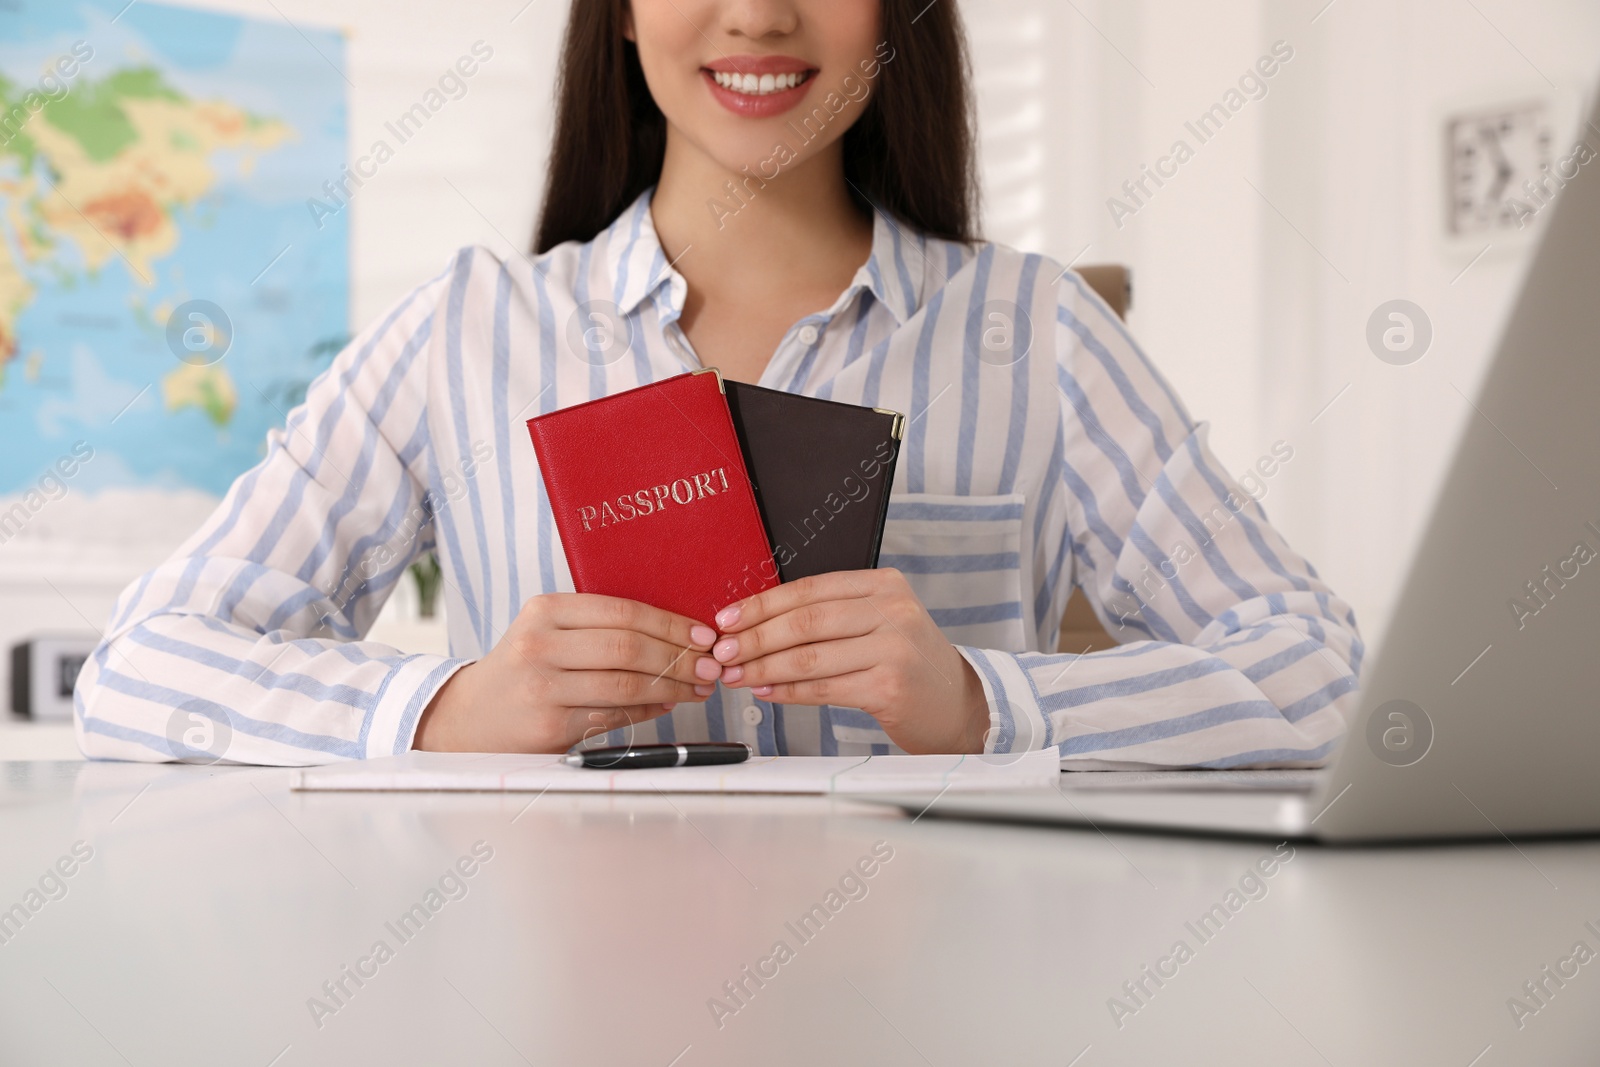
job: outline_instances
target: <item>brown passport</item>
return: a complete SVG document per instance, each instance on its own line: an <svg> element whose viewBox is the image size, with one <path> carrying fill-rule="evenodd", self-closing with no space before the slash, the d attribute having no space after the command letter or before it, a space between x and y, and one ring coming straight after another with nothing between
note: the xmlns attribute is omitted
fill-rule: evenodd
<svg viewBox="0 0 1600 1067"><path fill-rule="evenodd" d="M782 582L833 571L875 568L905 420L901 413L842 403L730 381L725 384L727 402Z"/></svg>
<svg viewBox="0 0 1600 1067"><path fill-rule="evenodd" d="M778 584L778 576L717 371L710 369L681 375L529 419L527 423L576 591L634 599L715 626L715 613L727 605Z"/></svg>

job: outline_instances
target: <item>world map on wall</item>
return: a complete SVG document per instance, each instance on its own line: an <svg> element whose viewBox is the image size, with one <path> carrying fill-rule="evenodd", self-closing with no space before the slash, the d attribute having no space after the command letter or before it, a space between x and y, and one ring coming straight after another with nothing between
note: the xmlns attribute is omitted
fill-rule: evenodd
<svg viewBox="0 0 1600 1067"><path fill-rule="evenodd" d="M0 497L24 492L80 442L94 451L77 476L81 488L192 490L219 495L263 454L264 441L345 338L348 312L348 220L345 212L312 224L305 202L338 174L347 154L344 41L335 31L125 0L8 0L0 6Z"/></svg>

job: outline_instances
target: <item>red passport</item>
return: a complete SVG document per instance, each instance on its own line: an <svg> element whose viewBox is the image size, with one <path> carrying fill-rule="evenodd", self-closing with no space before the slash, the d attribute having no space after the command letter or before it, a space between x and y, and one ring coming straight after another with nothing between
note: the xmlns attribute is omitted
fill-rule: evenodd
<svg viewBox="0 0 1600 1067"><path fill-rule="evenodd" d="M634 599L715 626L714 615L725 606L778 584L778 574L717 371L704 369L538 416L527 423L576 591Z"/></svg>

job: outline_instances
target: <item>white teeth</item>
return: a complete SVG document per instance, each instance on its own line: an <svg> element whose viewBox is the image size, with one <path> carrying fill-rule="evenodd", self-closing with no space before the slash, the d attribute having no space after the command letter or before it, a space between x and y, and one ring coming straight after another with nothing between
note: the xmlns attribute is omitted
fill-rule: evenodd
<svg viewBox="0 0 1600 1067"><path fill-rule="evenodd" d="M718 85L726 89L746 95L767 95L792 89L807 80L807 75L801 73L773 74L765 74L761 75L714 71L713 76Z"/></svg>

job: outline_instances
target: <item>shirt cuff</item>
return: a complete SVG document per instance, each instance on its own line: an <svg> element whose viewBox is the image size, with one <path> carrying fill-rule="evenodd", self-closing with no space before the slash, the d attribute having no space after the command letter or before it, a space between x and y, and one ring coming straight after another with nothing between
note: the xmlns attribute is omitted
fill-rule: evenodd
<svg viewBox="0 0 1600 1067"><path fill-rule="evenodd" d="M399 755L410 750L420 716L438 691L455 672L472 661L435 655L418 654L406 657L385 679L376 697L375 707L365 739L365 758Z"/></svg>
<svg viewBox="0 0 1600 1067"><path fill-rule="evenodd" d="M1030 676L1014 654L957 645L956 650L970 663L980 679L989 708L990 726L985 739L985 754L1021 752L1050 747L1053 743L1050 724L1042 710L1040 696Z"/></svg>

